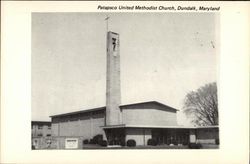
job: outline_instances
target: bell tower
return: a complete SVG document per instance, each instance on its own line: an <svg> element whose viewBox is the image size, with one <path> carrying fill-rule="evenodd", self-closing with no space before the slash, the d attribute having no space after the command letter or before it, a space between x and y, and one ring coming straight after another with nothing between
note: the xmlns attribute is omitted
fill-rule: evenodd
<svg viewBox="0 0 250 164"><path fill-rule="evenodd" d="M121 101L120 80L120 50L119 35L120 34L109 31L108 33L107 31L107 50L106 48L107 54L107 65L106 94L106 125L115 125L122 124L122 112L119 106L120 106Z"/></svg>

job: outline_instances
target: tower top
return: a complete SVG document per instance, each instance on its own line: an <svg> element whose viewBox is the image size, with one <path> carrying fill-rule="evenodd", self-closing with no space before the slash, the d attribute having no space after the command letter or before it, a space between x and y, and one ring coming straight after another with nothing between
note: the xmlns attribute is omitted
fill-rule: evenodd
<svg viewBox="0 0 250 164"><path fill-rule="evenodd" d="M106 23L106 29L108 33L108 22L110 17L107 15L105 19Z"/></svg>
<svg viewBox="0 0 250 164"><path fill-rule="evenodd" d="M118 33L110 31L107 32L109 33L113 33L111 34L120 35Z"/></svg>

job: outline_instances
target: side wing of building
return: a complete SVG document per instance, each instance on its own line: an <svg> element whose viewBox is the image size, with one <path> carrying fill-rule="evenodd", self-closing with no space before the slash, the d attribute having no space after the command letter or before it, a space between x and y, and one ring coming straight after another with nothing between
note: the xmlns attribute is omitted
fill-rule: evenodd
<svg viewBox="0 0 250 164"><path fill-rule="evenodd" d="M83 139L89 139L98 134L103 134L103 130L99 127L104 126L105 120L105 110L103 109L99 109L101 110L97 110L85 112L81 112L73 114L66 115L52 116L52 136L55 137L80 137Z"/></svg>

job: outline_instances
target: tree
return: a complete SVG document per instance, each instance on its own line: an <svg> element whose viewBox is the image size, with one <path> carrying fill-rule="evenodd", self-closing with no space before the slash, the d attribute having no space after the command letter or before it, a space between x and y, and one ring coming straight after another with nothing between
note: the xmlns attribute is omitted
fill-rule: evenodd
<svg viewBox="0 0 250 164"><path fill-rule="evenodd" d="M185 98L184 105L183 110L184 108L184 113L189 117L193 118L192 122L197 125L201 126L218 125L218 109L217 90L217 86L215 82L214 83L210 83L205 85L205 86L200 87L197 91L192 91L187 94Z"/></svg>

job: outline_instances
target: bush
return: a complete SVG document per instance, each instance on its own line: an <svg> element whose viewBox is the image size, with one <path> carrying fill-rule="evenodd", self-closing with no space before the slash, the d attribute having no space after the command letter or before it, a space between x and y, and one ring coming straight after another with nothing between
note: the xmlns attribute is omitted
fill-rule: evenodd
<svg viewBox="0 0 250 164"><path fill-rule="evenodd" d="M188 145L190 149L199 149L203 146L199 143L189 143L189 145Z"/></svg>
<svg viewBox="0 0 250 164"><path fill-rule="evenodd" d="M90 139L89 144L95 144L93 139Z"/></svg>
<svg viewBox="0 0 250 164"><path fill-rule="evenodd" d="M97 144L101 141L103 140L103 135L99 134L93 137L93 144Z"/></svg>
<svg viewBox="0 0 250 164"><path fill-rule="evenodd" d="M98 142L99 145L105 147L108 145L106 140L102 140Z"/></svg>
<svg viewBox="0 0 250 164"><path fill-rule="evenodd" d="M83 144L88 144L89 142L88 138L87 140L86 138L84 141L83 139Z"/></svg>
<svg viewBox="0 0 250 164"><path fill-rule="evenodd" d="M219 139L216 139L215 142L218 146L219 144Z"/></svg>
<svg viewBox="0 0 250 164"><path fill-rule="evenodd" d="M127 146L130 147L135 147L136 145L136 141L132 139L131 139L127 141Z"/></svg>
<svg viewBox="0 0 250 164"><path fill-rule="evenodd" d="M157 141L154 139L148 139L147 144L147 145L156 146L157 145Z"/></svg>

